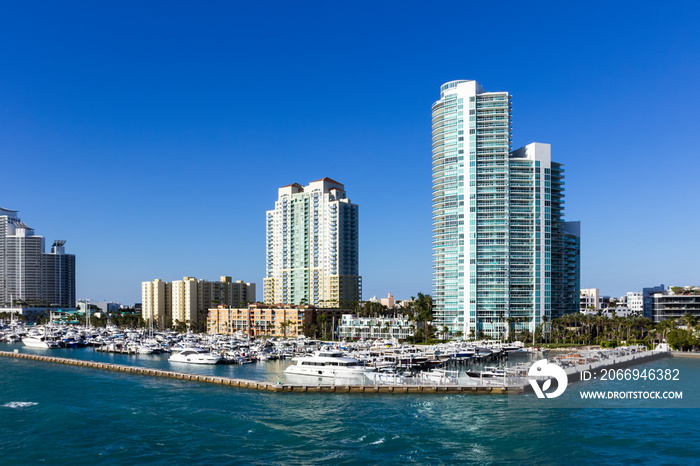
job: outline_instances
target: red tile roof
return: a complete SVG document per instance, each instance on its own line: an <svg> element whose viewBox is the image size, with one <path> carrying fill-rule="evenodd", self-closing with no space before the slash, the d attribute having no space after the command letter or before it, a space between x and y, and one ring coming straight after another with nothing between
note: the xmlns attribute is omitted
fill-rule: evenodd
<svg viewBox="0 0 700 466"><path fill-rule="evenodd" d="M340 185L340 186L344 186L343 184L332 179L328 177L324 177L324 178L315 181L313 182L324 181L329 182Z"/></svg>

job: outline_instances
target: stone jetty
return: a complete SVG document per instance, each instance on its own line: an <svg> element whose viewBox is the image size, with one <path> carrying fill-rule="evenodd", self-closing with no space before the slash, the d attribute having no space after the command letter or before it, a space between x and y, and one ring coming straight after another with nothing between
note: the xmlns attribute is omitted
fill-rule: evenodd
<svg viewBox="0 0 700 466"><path fill-rule="evenodd" d="M238 388L265 391L279 393L335 393L368 394L372 393L417 394L455 393L486 394L504 394L524 391L519 387L486 386L442 385L391 385L369 386L347 385L296 385L239 379L234 378L195 374L100 362L14 352L0 351L0 356L59 364L85 367L94 369L148 376L178 379L233 387Z"/></svg>

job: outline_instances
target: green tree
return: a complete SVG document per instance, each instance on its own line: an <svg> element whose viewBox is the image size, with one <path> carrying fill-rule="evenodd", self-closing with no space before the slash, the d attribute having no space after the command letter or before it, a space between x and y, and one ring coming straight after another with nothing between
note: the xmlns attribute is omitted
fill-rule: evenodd
<svg viewBox="0 0 700 466"><path fill-rule="evenodd" d="M667 341L670 346L674 349L682 351L686 351L690 349L694 344L693 338L689 334L678 329L673 329L675 330L670 331L667 337Z"/></svg>
<svg viewBox="0 0 700 466"><path fill-rule="evenodd" d="M328 318L327 314L323 313L321 313L317 315L317 319L316 320L320 330L321 335L321 339L326 340L328 340L327 335L327 330Z"/></svg>
<svg viewBox="0 0 700 466"><path fill-rule="evenodd" d="M428 335L427 328L427 323L433 319L433 301L431 295L420 293L420 291L414 307L416 314L416 319L415 319L423 330L423 334L426 339Z"/></svg>
<svg viewBox="0 0 700 466"><path fill-rule="evenodd" d="M288 337L287 336L287 328L294 323L290 320L286 320L279 323L280 330L281 328L283 335L284 338Z"/></svg>
<svg viewBox="0 0 700 466"><path fill-rule="evenodd" d="M549 321L549 317L547 315L543 315L542 317L543 327L543 340L544 342L548 342L549 331L548 330L547 325Z"/></svg>

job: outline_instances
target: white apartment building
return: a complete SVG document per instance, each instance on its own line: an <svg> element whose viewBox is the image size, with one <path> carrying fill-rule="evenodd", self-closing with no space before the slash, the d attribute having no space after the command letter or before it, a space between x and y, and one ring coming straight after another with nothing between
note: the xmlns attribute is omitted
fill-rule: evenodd
<svg viewBox="0 0 700 466"><path fill-rule="evenodd" d="M409 321L407 317L381 318L373 318L357 317L351 314L343 314L339 328L339 337L347 340L370 339L389 339L393 338L400 339L405 339L414 335L415 329L415 323Z"/></svg>
<svg viewBox="0 0 700 466"><path fill-rule="evenodd" d="M620 305L615 307L607 307L603 309L588 309L582 312L582 314L587 315L600 315L606 317L628 317L640 315L634 312L625 305Z"/></svg>
<svg viewBox="0 0 700 466"><path fill-rule="evenodd" d="M303 186L297 183L279 188L274 210L266 211L266 276L263 282L263 299L266 304L308 304L321 307L340 307L361 299L361 278L359 274L359 208L347 198L344 185L329 178L324 178Z"/></svg>
<svg viewBox="0 0 700 466"><path fill-rule="evenodd" d="M603 301L598 288L591 289L580 289L580 311L584 313L591 310L595 310L595 311L603 309Z"/></svg>
<svg viewBox="0 0 700 466"><path fill-rule="evenodd" d="M626 294L627 300L627 305L630 310L638 315L643 315L643 292L629 292Z"/></svg>

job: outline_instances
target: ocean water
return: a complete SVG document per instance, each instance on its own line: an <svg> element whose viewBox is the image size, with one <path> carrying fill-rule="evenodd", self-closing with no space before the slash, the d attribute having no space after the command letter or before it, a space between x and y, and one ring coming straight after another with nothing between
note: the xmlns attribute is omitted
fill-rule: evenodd
<svg viewBox="0 0 700 466"><path fill-rule="evenodd" d="M513 408L507 397L486 395L276 394L212 385L0 357L0 464L308 464L597 464L693 464L700 459L699 409L573 409ZM686 382L683 389L691 390L700 379L700 360L672 359ZM222 370L242 371L233 377L278 378L277 369L269 365L223 366ZM104 358L121 364L129 356L97 354L83 350L53 350L49 354L65 357ZM130 357L133 364L160 366L163 358Z"/></svg>

